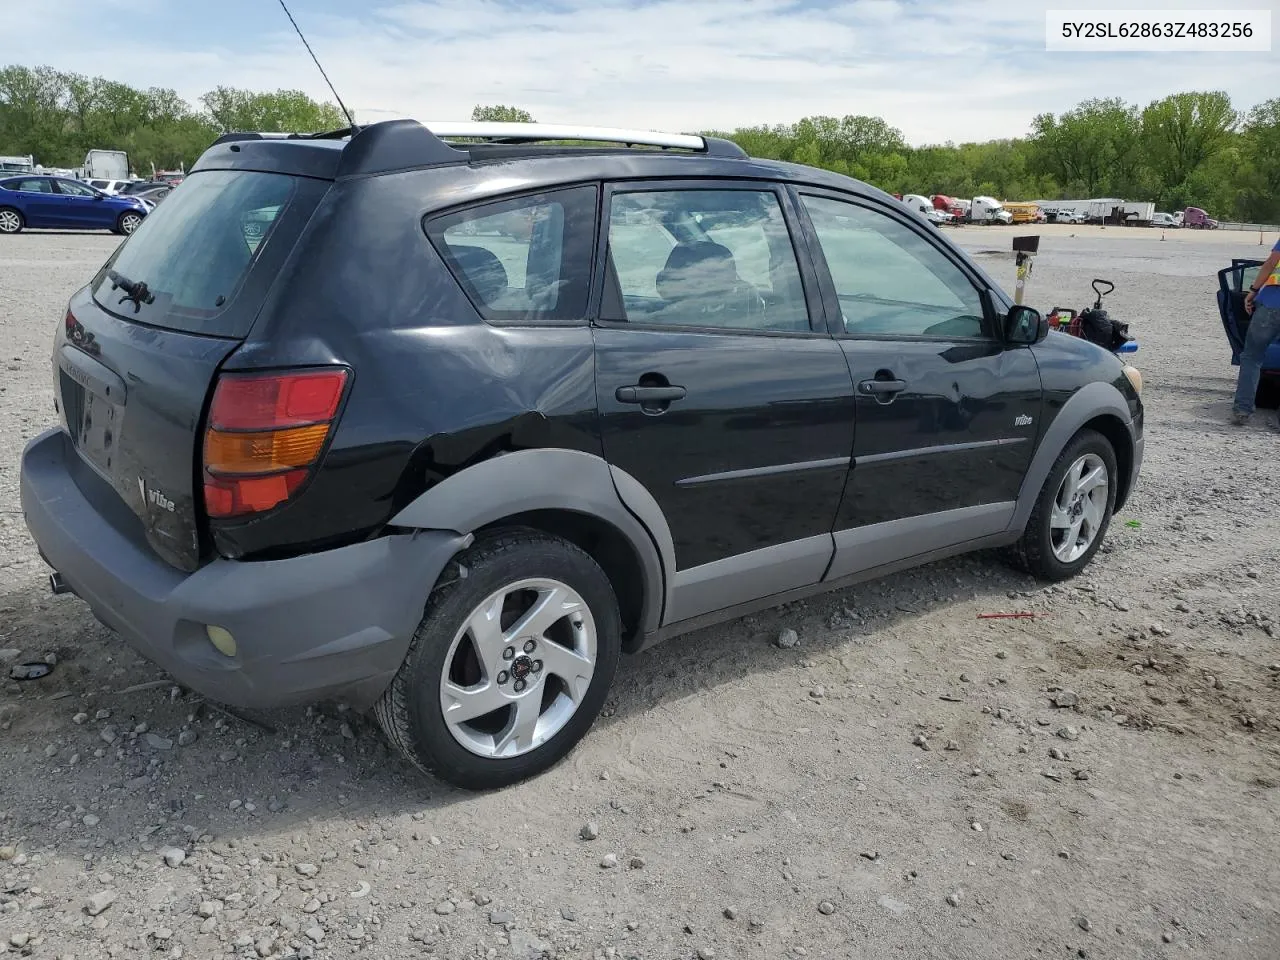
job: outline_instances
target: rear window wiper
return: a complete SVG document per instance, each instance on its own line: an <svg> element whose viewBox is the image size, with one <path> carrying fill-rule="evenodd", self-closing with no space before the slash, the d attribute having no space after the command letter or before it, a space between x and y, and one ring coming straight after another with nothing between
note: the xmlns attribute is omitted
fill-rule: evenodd
<svg viewBox="0 0 1280 960"><path fill-rule="evenodd" d="M149 304L154 302L154 295L143 281L133 281L114 270L109 270L107 275L111 282L111 290L122 289L126 292L117 303L133 302L136 315L143 303Z"/></svg>

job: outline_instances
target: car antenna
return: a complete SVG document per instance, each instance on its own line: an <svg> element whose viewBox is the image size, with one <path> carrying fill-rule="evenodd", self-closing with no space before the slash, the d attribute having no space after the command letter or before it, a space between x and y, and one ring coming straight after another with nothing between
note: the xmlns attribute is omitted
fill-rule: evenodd
<svg viewBox="0 0 1280 960"><path fill-rule="evenodd" d="M346 117L353 133L357 130L357 126L351 113L343 102L300 29L288 8L283 0L279 0L281 6L320 72L326 83L329 87L343 113Z"/></svg>

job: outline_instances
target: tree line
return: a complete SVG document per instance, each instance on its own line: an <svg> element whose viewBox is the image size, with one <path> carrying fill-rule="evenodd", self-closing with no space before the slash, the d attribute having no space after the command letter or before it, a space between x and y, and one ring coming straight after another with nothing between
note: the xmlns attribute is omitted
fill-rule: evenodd
<svg viewBox="0 0 1280 960"><path fill-rule="evenodd" d="M1141 107L1118 98L1089 99L1061 114L1036 115L1026 136L971 143L910 146L899 130L877 116L807 117L794 123L703 132L733 139L751 155L812 165L851 175L893 193L946 194L959 197L990 195L1006 200L1112 197L1153 202L1166 211L1200 205L1218 218L1280 222L1280 97L1245 110L1236 109L1225 92L1180 92ZM336 106L294 90L259 92L217 86L192 105L167 88L138 89L113 81L39 67L8 66L0 70L0 154L32 154L45 166L78 166L89 148L126 149L137 171L191 164L219 133L234 130L307 132L342 128L347 123ZM472 112L474 120L533 121L529 112L512 105L481 105Z"/></svg>

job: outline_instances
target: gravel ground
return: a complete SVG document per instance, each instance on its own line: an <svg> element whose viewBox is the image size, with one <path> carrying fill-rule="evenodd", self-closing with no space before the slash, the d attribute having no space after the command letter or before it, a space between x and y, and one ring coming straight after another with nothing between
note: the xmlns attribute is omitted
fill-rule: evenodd
<svg viewBox="0 0 1280 960"><path fill-rule="evenodd" d="M64 301L118 242L107 235L23 234L0 245L0 658L57 657L48 679L0 686L0 951L39 957L643 957L1194 957L1272 960L1280 954L1280 618L1277 597L1280 528L1270 414L1245 429L1224 426L1235 376L1214 306L1215 270L1232 256L1259 256L1256 237L1203 234L1048 228L1029 288L1030 304L1084 306L1099 271L1119 284L1108 305L1140 338L1150 430L1143 479L1091 569L1069 585L1042 587L986 556L967 557L703 631L624 661L605 717L564 764L535 781L488 795L468 795L422 779L393 757L369 721L334 707L282 712L247 723L177 687L111 637L75 598L52 598L19 512L17 488L21 444L53 419L48 350ZM1010 232L987 228L955 234L1011 289ZM1035 620L979 620L979 613L1033 611Z"/></svg>

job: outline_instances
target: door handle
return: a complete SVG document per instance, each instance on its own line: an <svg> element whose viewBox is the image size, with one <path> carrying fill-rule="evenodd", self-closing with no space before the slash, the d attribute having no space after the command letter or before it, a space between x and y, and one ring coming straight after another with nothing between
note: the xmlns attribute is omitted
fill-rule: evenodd
<svg viewBox="0 0 1280 960"><path fill-rule="evenodd" d="M639 404L666 403L685 398L687 391L683 386L646 386L634 385L618 387L615 392L615 397L618 402Z"/></svg>
<svg viewBox="0 0 1280 960"><path fill-rule="evenodd" d="M906 381L895 379L889 380L863 380L858 385L859 391L865 394L882 396L889 395L894 395L904 390L907 386Z"/></svg>

